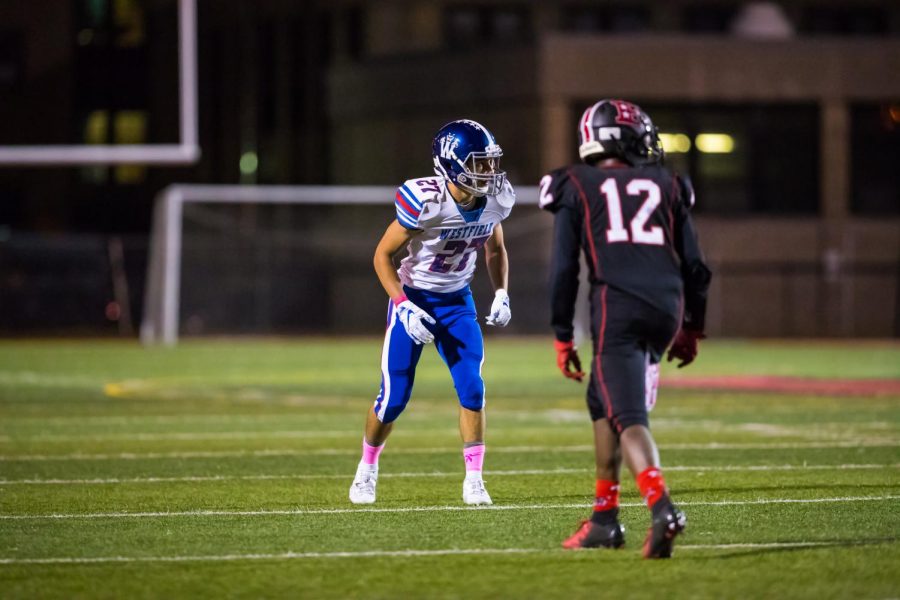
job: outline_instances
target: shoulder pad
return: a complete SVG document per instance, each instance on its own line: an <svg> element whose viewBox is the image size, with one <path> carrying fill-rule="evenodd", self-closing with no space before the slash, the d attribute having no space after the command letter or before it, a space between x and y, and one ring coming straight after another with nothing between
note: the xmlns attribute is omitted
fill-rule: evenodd
<svg viewBox="0 0 900 600"><path fill-rule="evenodd" d="M399 187L395 195L395 206L397 218L401 225L409 229L421 229L419 222L421 214L425 205L440 199L443 183L440 177L429 177L408 180Z"/></svg>
<svg viewBox="0 0 900 600"><path fill-rule="evenodd" d="M567 184L570 178L568 168L564 167L552 171L542 177L539 184L539 204L540 208L552 212L556 212L565 202Z"/></svg>

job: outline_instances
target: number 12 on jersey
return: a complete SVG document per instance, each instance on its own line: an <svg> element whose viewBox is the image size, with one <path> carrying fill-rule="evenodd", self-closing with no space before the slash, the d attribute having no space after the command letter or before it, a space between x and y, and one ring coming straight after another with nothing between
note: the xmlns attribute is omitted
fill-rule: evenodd
<svg viewBox="0 0 900 600"><path fill-rule="evenodd" d="M644 197L643 202L630 222L630 231L624 227L622 201L616 179L608 178L600 186L600 191L606 200L609 223L609 227L606 233L608 243L627 242L640 244L659 245L664 245L663 229L658 226L647 227L647 222L661 202L661 192L659 187L654 181L647 179L634 179L629 181L625 187L625 191L628 196Z"/></svg>

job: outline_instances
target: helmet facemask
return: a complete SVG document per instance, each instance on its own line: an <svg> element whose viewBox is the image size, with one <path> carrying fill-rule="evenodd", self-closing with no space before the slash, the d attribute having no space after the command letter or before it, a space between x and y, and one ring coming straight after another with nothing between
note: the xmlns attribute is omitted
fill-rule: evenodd
<svg viewBox="0 0 900 600"><path fill-rule="evenodd" d="M500 169L500 158L503 152L498 145L488 146L484 152L471 152L464 161L457 161L461 166L461 172L457 174L455 184L476 196L495 195L499 194L503 187L506 177L506 173Z"/></svg>

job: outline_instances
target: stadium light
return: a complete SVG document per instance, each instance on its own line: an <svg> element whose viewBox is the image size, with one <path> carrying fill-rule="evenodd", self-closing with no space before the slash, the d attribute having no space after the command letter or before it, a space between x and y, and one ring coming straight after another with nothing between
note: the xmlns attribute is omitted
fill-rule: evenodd
<svg viewBox="0 0 900 600"><path fill-rule="evenodd" d="M251 175L257 171L258 165L258 157L256 153L251 151L247 151L241 157L239 163L239 168L242 175Z"/></svg>
<svg viewBox="0 0 900 600"><path fill-rule="evenodd" d="M690 139L686 134L680 133L660 133L659 136L661 142L666 153L685 153L689 151L691 147L691 143Z"/></svg>
<svg viewBox="0 0 900 600"><path fill-rule="evenodd" d="M695 145L700 152L707 153L731 153L734 149L734 139L730 134L716 133L703 133L696 136L695 141Z"/></svg>

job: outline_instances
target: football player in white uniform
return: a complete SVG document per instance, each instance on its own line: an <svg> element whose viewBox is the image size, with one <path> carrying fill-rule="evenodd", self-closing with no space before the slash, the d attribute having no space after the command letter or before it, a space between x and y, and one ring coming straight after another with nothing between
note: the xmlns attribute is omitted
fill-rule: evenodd
<svg viewBox="0 0 900 600"><path fill-rule="evenodd" d="M352 503L366 504L375 502L379 456L395 421L410 400L418 360L425 344L433 342L450 371L460 404L459 422L466 472L462 495L464 503L473 505L493 503L481 479L485 445L484 384L480 371L484 360L483 340L469 284L474 272L478 248L484 247L487 269L496 293L486 323L493 326L507 326L511 316L508 292L508 262L501 223L510 213L515 201L515 193L498 164L503 152L491 133L479 123L469 120L457 120L444 125L436 134L432 146L435 176L408 180L398 190L395 197L396 219L389 225L375 251L374 266L379 279L390 298L381 364L382 378L380 391L367 417L362 457L348 495ZM391 258L406 245L409 253L396 271Z"/></svg>

